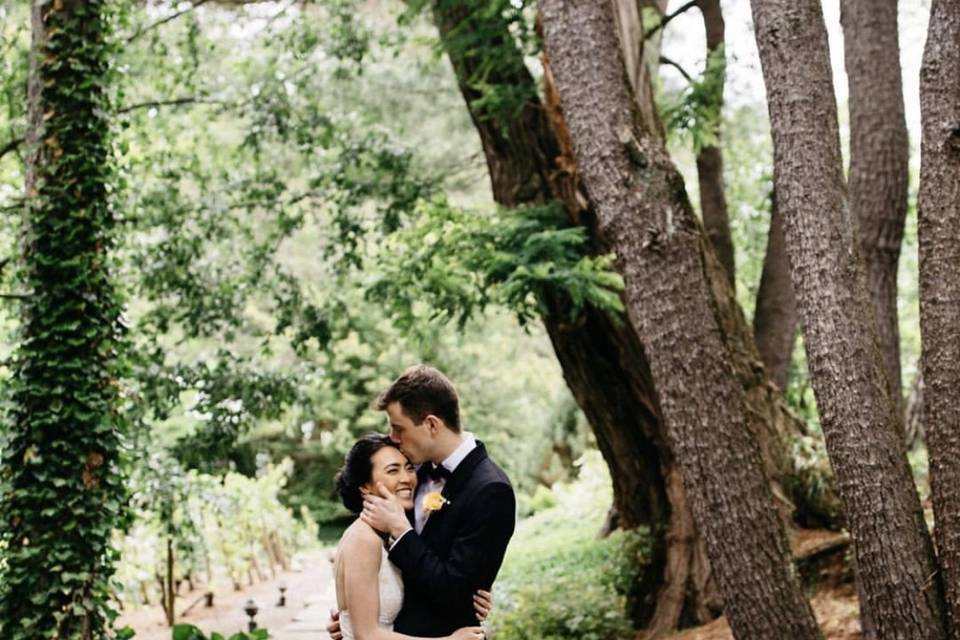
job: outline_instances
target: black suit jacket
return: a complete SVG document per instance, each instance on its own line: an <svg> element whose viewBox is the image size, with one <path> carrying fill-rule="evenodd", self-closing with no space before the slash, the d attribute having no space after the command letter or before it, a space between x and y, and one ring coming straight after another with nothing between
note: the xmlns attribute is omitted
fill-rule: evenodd
<svg viewBox="0 0 960 640"><path fill-rule="evenodd" d="M403 607L393 625L396 632L415 636L438 637L447 635L461 627L478 625L472 598L476 590L490 588L502 563L507 545L515 526L516 503L513 489L507 476L488 456L480 442L457 467L445 484L441 494L450 502L429 516L420 535L410 530L398 540L389 553L390 560L402 571L405 590Z"/></svg>

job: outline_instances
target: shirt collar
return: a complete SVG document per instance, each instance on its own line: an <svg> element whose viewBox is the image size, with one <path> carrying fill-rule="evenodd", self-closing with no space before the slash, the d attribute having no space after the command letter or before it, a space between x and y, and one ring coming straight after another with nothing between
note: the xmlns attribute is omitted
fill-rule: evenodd
<svg viewBox="0 0 960 640"><path fill-rule="evenodd" d="M443 461L442 465L452 473L459 465L477 445L476 440L473 434L469 432L463 432L463 441L454 452Z"/></svg>

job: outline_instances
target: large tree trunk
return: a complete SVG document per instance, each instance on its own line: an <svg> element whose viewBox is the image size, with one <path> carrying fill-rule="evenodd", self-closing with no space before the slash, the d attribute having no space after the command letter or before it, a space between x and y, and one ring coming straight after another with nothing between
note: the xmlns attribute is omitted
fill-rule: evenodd
<svg viewBox="0 0 960 640"><path fill-rule="evenodd" d="M545 44L581 175L605 240L617 251L619 268L624 276L628 316L645 347L671 445L683 479L684 488L701 530L732 628L741 637L772 637L817 638L821 634L799 586L784 533L763 468L759 448L745 417L746 399L709 301L713 296L703 261L706 240L688 202L681 179L660 143L636 121L609 3L574 3L567 0L543 0L540 6Z"/></svg>
<svg viewBox="0 0 960 640"><path fill-rule="evenodd" d="M698 177L701 211L704 227L721 263L728 274L731 286L735 287L735 251L730 229L727 203L725 193L723 171L723 156L719 145L709 145L700 150L696 158ZM725 43L725 26L719 0L700 0L699 4L705 27L708 56L725 56L723 50ZM722 104L722 83L719 98Z"/></svg>
<svg viewBox="0 0 960 640"><path fill-rule="evenodd" d="M768 239L753 319L753 327L756 345L769 377L780 389L786 389L789 379L791 360L797 329L797 315L795 298L790 277L784 238L782 217L777 206L775 193L772 198Z"/></svg>
<svg viewBox="0 0 960 640"><path fill-rule="evenodd" d="M665 444L665 432L643 348L629 322L613 322L603 314L589 309L575 322L567 322L568 300L549 300L547 305L556 312L542 317L569 386L591 425L613 477L615 513L621 527L650 526L655 540L653 559L637 590L647 595L636 603L633 619L640 626L648 624L654 638L682 624L703 623L715 615L720 605L700 537L689 514L669 448ZM563 202L574 221L589 227L597 253L610 251L599 235L590 205L580 187L565 126L549 81L549 62L545 59L547 103L537 100L534 82L516 49L496 51L501 63L484 77L487 83L531 95L528 103L512 118L523 124L526 145L512 144L510 136L515 125L479 112L471 79L483 62L484 47L504 46L510 42L506 24L497 17L480 17L473 4L436 3L434 17L485 150L495 199L504 206L517 207L557 199ZM764 380L750 331L737 305L724 271L715 258L706 263L718 298L714 308L737 358L737 377L747 394L750 415L782 512L788 521L794 510L784 486L797 487L789 442L805 428L788 412L777 389ZM804 494L797 494L797 512L805 520L830 520L837 511L831 489L820 503L811 503ZM653 108L644 108L644 95L651 96L649 71L638 67L635 80L647 88L637 98L638 108L655 131L659 127ZM464 50L457 38L463 34L484 33L488 39L481 45ZM622 33L635 33L639 30L626 24Z"/></svg>
<svg viewBox="0 0 960 640"><path fill-rule="evenodd" d="M881 638L945 638L942 588L932 548L902 442L902 423L890 397L854 222L847 206L826 31L817 0L753 0L754 22L768 98L774 145L777 202L783 217L792 278L804 330L807 357L831 463L837 477L847 523L853 541L867 606Z"/></svg>
<svg viewBox="0 0 960 640"><path fill-rule="evenodd" d="M868 289L873 305L890 395L899 414L902 410L902 391L897 304L897 268L906 217L909 143L905 120L900 67L897 19L897 0L843 0L841 4L841 22L843 26L845 59L849 88L850 133L849 204L853 217L857 220L867 275ZM877 636L859 575L857 582L861 597L861 627L867 640Z"/></svg>
<svg viewBox="0 0 960 640"><path fill-rule="evenodd" d="M0 515L5 565L0 593L0 636L12 639L61 638L66 640L104 638L110 633L111 536L121 517L123 489L119 471L120 431L117 386L120 305L111 279L110 258L115 223L110 201L114 180L109 113L110 19L107 2L96 0L62 0L32 3L32 40L28 102L27 164L22 289L28 293L22 307L21 336L11 381L12 410L4 434Z"/></svg>
<svg viewBox="0 0 960 640"><path fill-rule="evenodd" d="M909 142L905 119L899 53L897 18L897 0L844 0L841 4L841 20L844 32L845 63L849 84L850 134L849 207L858 223L869 288L876 315L878 333L891 396L899 412L903 404L897 306L897 270L907 208Z"/></svg>
<svg viewBox="0 0 960 640"><path fill-rule="evenodd" d="M960 43L960 7L957 3L934 0L921 70L922 158L919 211L922 359L924 424L927 434L936 536L954 638L960 637L960 405L956 398L960 380L960 253L957 231L960 227Z"/></svg>

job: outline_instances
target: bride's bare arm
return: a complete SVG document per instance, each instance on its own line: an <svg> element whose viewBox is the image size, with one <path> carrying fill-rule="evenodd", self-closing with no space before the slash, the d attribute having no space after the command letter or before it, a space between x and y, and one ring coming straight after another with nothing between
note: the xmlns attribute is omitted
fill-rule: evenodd
<svg viewBox="0 0 960 640"><path fill-rule="evenodd" d="M372 529L362 528L343 543L341 554L344 588L343 594L345 599L343 610L349 613L355 640L429 640L429 639L405 635L381 628L378 623L379 613L379 574L382 557L382 541ZM448 640L467 640L483 637L481 627L467 627L459 630L448 636Z"/></svg>

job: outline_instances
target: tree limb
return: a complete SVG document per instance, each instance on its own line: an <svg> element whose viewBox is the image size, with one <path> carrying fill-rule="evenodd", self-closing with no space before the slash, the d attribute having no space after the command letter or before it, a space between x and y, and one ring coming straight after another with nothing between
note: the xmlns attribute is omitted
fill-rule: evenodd
<svg viewBox="0 0 960 640"><path fill-rule="evenodd" d="M201 96L185 97L166 100L149 101L125 106L118 109L116 113L123 114L138 110L156 107L169 106L177 106L189 104L212 104L221 105L226 103L220 100L211 99Z"/></svg>
<svg viewBox="0 0 960 640"><path fill-rule="evenodd" d="M11 140L1 147L0 148L0 159L7 154L15 151L25 140L25 138L21 137L19 138L15 138Z"/></svg>
<svg viewBox="0 0 960 640"><path fill-rule="evenodd" d="M662 29L675 18L699 4L699 0L690 0L672 13L666 16L656 25L647 30L644 35L644 40L648 39Z"/></svg>
<svg viewBox="0 0 960 640"><path fill-rule="evenodd" d="M127 38L126 42L129 44L137 39L147 32L174 20L204 4L211 0L195 0L188 8L178 11L171 15L156 21L145 27L139 29Z"/></svg>
<svg viewBox="0 0 960 640"><path fill-rule="evenodd" d="M693 77L677 62L665 56L661 55L658 62L674 67L691 85L694 81Z"/></svg>

